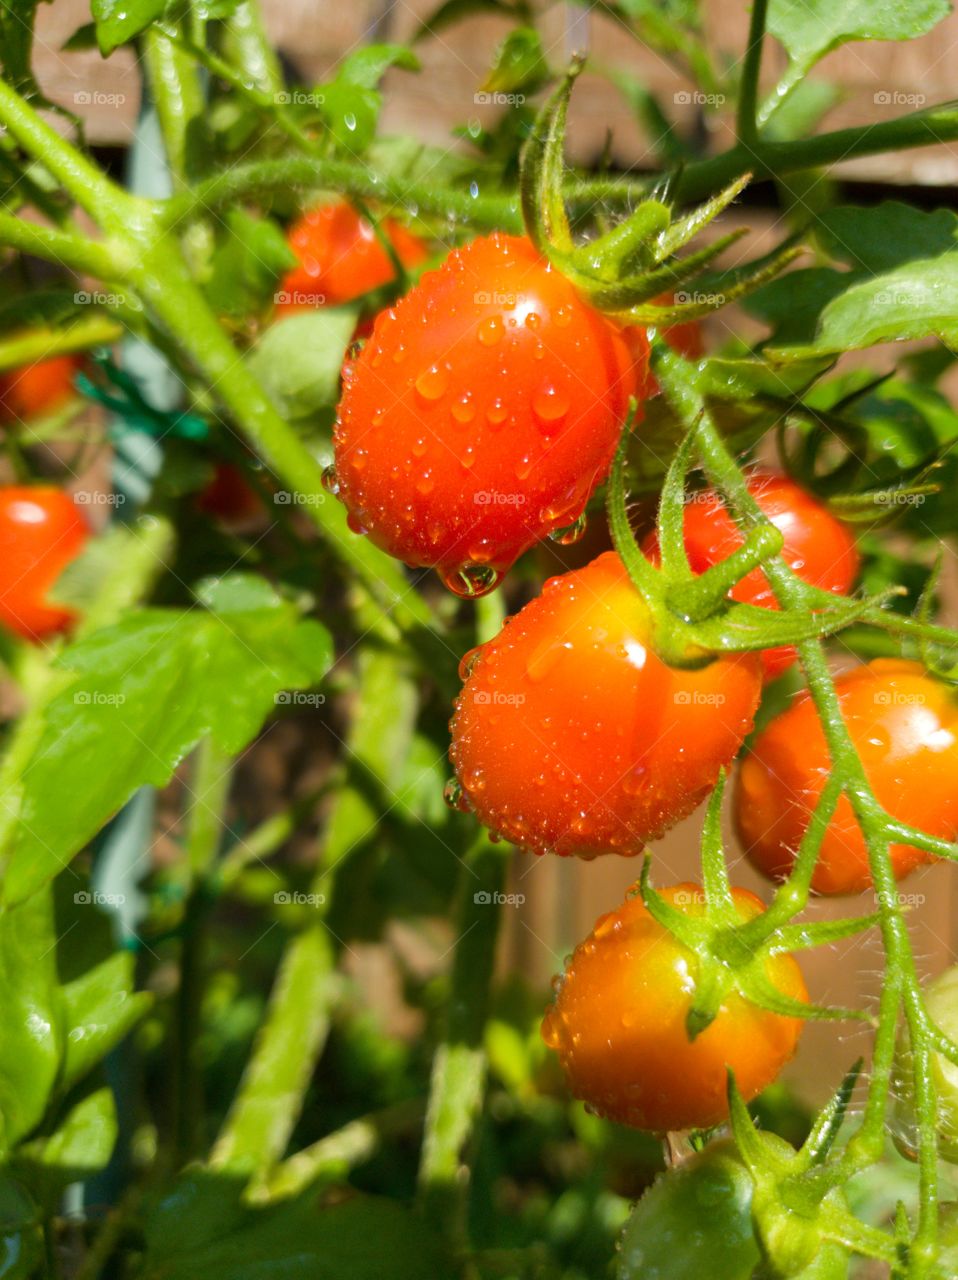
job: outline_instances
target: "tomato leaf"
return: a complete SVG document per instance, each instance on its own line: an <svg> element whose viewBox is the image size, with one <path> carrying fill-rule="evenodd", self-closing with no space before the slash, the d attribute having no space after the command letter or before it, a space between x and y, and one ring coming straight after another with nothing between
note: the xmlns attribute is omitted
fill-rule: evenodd
<svg viewBox="0 0 958 1280"><path fill-rule="evenodd" d="M949 0L846 0L839 4L831 0L770 0L767 29L781 41L791 58L788 80L798 79L826 54L847 42L871 40L901 41L914 38L928 32L950 12Z"/></svg>
<svg viewBox="0 0 958 1280"><path fill-rule="evenodd" d="M355 329L357 314L355 308L321 308L291 315L268 327L248 358L250 366L262 381L281 413L288 418L304 418L327 406L334 405L338 399L340 374L344 357Z"/></svg>
<svg viewBox="0 0 958 1280"><path fill-rule="evenodd" d="M410 49L401 45L374 44L361 47L347 56L337 69L336 80L343 84L370 89L376 88L386 71L393 67L411 71L419 70L419 58Z"/></svg>
<svg viewBox="0 0 958 1280"><path fill-rule="evenodd" d="M91 12L95 21L97 41L102 55L107 56L115 49L133 38L162 15L166 7L167 0L91 0Z"/></svg>
<svg viewBox="0 0 958 1280"><path fill-rule="evenodd" d="M512 31L498 47L493 67L480 88L487 94L511 94L523 89L532 92L546 83L551 75L538 32L528 27L521 27Z"/></svg>
<svg viewBox="0 0 958 1280"><path fill-rule="evenodd" d="M23 1168L25 1180L40 1200L48 1205L50 1212L55 1212L57 1199L69 1184L86 1179L107 1165L116 1142L117 1122L113 1091L108 1087L103 1087L92 1093L75 1105L57 1129L49 1137L33 1141L17 1153L17 1168Z"/></svg>
<svg viewBox="0 0 958 1280"><path fill-rule="evenodd" d="M134 960L131 952L117 953L62 988L62 995L66 1038L62 1071L58 1084L61 1091L67 1090L105 1056L128 1032L151 1006L151 996L145 992L132 992Z"/></svg>
<svg viewBox="0 0 958 1280"><path fill-rule="evenodd" d="M449 1280L456 1273L427 1226L407 1210L390 1200L358 1196L333 1207L318 1210L313 1196L306 1195L267 1209L245 1209L240 1200L241 1182L206 1172L186 1175L175 1190L160 1205L147 1225L147 1248L143 1280L194 1280L197 1275L217 1276L217 1280L259 1280L267 1276L296 1280L381 1280Z"/></svg>
<svg viewBox="0 0 958 1280"><path fill-rule="evenodd" d="M239 752L256 734L282 689L307 687L318 681L331 663L331 643L327 631L316 622L300 620L293 605L283 603L269 608L218 614L201 610L146 609L67 647L56 665L74 678L49 701L40 740L20 784L20 822L13 843L3 889L4 901L18 902L56 874L141 784L165 785L177 765L207 733L230 755Z"/></svg>
<svg viewBox="0 0 958 1280"><path fill-rule="evenodd" d="M0 915L0 1058L0 1150L9 1148L39 1124L56 1080L63 1041L56 968L52 901L49 892L40 892Z"/></svg>

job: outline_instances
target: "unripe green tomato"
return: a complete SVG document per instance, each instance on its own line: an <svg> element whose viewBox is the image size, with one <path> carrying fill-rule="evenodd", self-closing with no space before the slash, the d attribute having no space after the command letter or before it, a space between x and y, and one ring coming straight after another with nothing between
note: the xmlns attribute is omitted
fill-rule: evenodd
<svg viewBox="0 0 958 1280"><path fill-rule="evenodd" d="M762 1259L752 1223L753 1182L732 1141L721 1140L661 1175L640 1200L625 1227L616 1264L616 1280L749 1280ZM812 1262L795 1276L793 1280L847 1280L848 1257L842 1249L826 1243Z"/></svg>
<svg viewBox="0 0 958 1280"><path fill-rule="evenodd" d="M894 1140L900 1152L910 1159L916 1159L917 1141L914 1108L914 1087L912 1057L907 1027L902 1026L899 1035L893 1076L896 1101L893 1131ZM958 1164L958 1067L936 1052L931 1053L930 1075L938 1101L938 1119L939 1155L949 1162ZM954 966L941 974L924 988L925 1005L931 1018L952 1040L958 1040L958 966Z"/></svg>

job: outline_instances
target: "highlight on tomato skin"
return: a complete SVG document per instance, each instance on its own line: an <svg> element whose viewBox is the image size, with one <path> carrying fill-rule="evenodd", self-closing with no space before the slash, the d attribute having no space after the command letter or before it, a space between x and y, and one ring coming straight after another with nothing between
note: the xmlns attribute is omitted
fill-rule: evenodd
<svg viewBox="0 0 958 1280"><path fill-rule="evenodd" d="M392 281L395 274L394 265L371 224L348 201L339 200L318 205L301 215L288 230L287 243L300 262L283 277L276 296L276 313L282 315L326 305L331 306L349 302ZM382 228L404 268L414 268L424 263L429 253L425 242L395 219L384 219Z"/></svg>
<svg viewBox="0 0 958 1280"><path fill-rule="evenodd" d="M63 490L49 485L0 487L0 625L28 640L39 641L66 630L75 619L75 612L67 607L51 603L48 594L67 565L79 555L91 533L90 527L77 506Z"/></svg>
<svg viewBox="0 0 958 1280"><path fill-rule="evenodd" d="M457 777L456 799L492 831L529 851L591 858L608 852L632 856L699 805L738 750L751 726L761 691L761 664L757 653L724 655L696 670L674 669L661 662L650 646L650 616L617 553L608 551L585 568L553 578L491 641L466 657L460 670L465 682L455 704L450 755Z"/></svg>
<svg viewBox="0 0 958 1280"><path fill-rule="evenodd" d="M748 489L764 513L783 535L784 542L781 554L792 569L807 582L822 589L841 595L850 592L860 569L860 556L850 530L829 511L826 505L785 475L758 467L748 473ZM712 488L689 494L684 519L685 548L692 570L699 574L730 555L742 545L742 535L719 493ZM737 583L730 594L734 600L772 609L779 607L765 573L756 568ZM767 680L782 674L798 659L793 646L781 646L761 652ZM654 530L644 539L643 552L656 564L659 556L657 536Z"/></svg>
<svg viewBox="0 0 958 1280"><path fill-rule="evenodd" d="M0 374L0 424L12 424L18 421L25 421L55 412L75 396L74 377L82 367L82 358L76 355L61 355L38 361Z"/></svg>
<svg viewBox="0 0 958 1280"><path fill-rule="evenodd" d="M922 664L904 659L876 659L837 678L835 685L845 723L878 801L896 818L930 834L950 841L958 837L958 702L952 687L927 675ZM784 879L794 862L794 855L831 768L827 746L815 706L807 692L801 694L757 735L741 765L734 789L733 812L738 837L752 865L770 878ZM866 846L848 797L843 794L825 835L812 881L814 891L826 895L860 893L873 887ZM913 846L898 844L891 849L894 872L899 879L934 858Z"/></svg>
<svg viewBox="0 0 958 1280"><path fill-rule="evenodd" d="M697 960L694 954L653 918L635 890L616 910L599 918L589 936L576 949L563 975L555 982L555 998L542 1023L543 1039L558 1055L571 1092L602 1117L655 1133L709 1127L727 1119L727 1069L732 1068L740 1092L748 1101L773 1081L796 1051L803 1019L782 1016L757 1007L736 989L726 996L713 1022L690 1042L685 1023L693 999ZM790 954L779 953L767 960L767 977L785 995L805 1003L809 998L799 966ZM704 915L705 899L701 886L685 883L658 890L665 901L691 917ZM753 893L737 888L732 893L742 922L759 915L765 907Z"/></svg>
<svg viewBox="0 0 958 1280"><path fill-rule="evenodd" d="M407 295L377 317L372 334L356 360L347 364L334 437L336 474L329 483L349 510L351 526L366 533L375 544L409 565L436 568L449 588L466 596L489 591L520 555L542 538L576 526L594 489L606 477L638 378L634 357L620 328L586 303L569 281L538 254L529 239L494 233L453 251L436 271L426 273Z"/></svg>

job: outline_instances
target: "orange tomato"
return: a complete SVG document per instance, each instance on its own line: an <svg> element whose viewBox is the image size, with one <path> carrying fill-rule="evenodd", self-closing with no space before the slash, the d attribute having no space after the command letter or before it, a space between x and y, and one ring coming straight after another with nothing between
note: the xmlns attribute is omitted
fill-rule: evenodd
<svg viewBox="0 0 958 1280"><path fill-rule="evenodd" d="M38 640L65 629L74 619L73 610L47 602L47 595L66 566L80 554L90 534L89 526L69 496L57 487L37 485L0 487L0 624L28 639Z"/></svg>

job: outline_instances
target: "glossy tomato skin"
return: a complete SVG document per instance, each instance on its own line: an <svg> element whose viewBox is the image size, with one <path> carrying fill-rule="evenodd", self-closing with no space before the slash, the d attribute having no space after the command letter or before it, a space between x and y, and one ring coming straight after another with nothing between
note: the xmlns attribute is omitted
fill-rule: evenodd
<svg viewBox="0 0 958 1280"><path fill-rule="evenodd" d="M334 437L336 480L354 526L364 528L377 545L413 566L436 566L452 588L468 593L470 584L456 576L465 565L494 581L521 553L551 531L575 523L595 487L607 474L637 375L621 330L589 306L566 279L541 258L527 239L494 234L457 249L392 308L381 312L360 357L344 370L344 390Z"/></svg>
<svg viewBox="0 0 958 1280"><path fill-rule="evenodd" d="M89 526L68 495L53 486L7 486L0 488L0 615L0 624L27 639L39 640L63 630L73 621L72 610L46 602L47 595L66 566L79 555L90 534Z"/></svg>
<svg viewBox="0 0 958 1280"><path fill-rule="evenodd" d="M941 838L954 839L958 833L958 702L949 686L928 677L920 663L898 659L879 659L848 672L835 682L842 713L876 796L893 816ZM805 692L764 728L744 759L735 786L733 812L738 835L751 862L766 875L780 879L789 873L799 841L832 767L814 703ZM824 894L861 893L872 886L865 843L847 797L842 796L826 833L812 882L814 891ZM899 879L931 858L911 846L892 846L893 865Z"/></svg>
<svg viewBox="0 0 958 1280"><path fill-rule="evenodd" d="M727 1069L732 1067L741 1094L748 1101L774 1080L795 1051L803 1021L764 1011L733 990L724 1000L713 1022L691 1042L685 1029L698 963L695 956L652 918L636 892L616 910L599 918L590 936L576 948L541 1027L544 1041L557 1052L573 1095L606 1118L647 1131L661 1132L713 1126L727 1117ZM799 967L791 955L781 954L768 958L767 976L784 995L806 1002L807 992ZM659 891L664 899L689 916L704 914L703 889L693 884L680 884ZM761 900L745 890L734 890L735 905L743 922L764 910Z"/></svg>
<svg viewBox="0 0 958 1280"><path fill-rule="evenodd" d="M649 616L617 553L609 551L583 569L549 580L539 595L510 620L499 635L464 660L465 684L454 706L451 755L465 802L486 826L524 849L590 858L605 853L632 855L700 804L749 731L760 694L761 668L757 654L724 656L695 671L668 668L649 647Z"/></svg>
<svg viewBox="0 0 958 1280"><path fill-rule="evenodd" d="M0 375L0 422L25 421L57 410L75 395L73 379L82 366L80 358L73 355L63 355L40 361Z"/></svg>
<svg viewBox="0 0 958 1280"><path fill-rule="evenodd" d="M393 264L371 225L345 200L321 205L305 213L290 227L287 243L299 260L299 265L286 274L281 283L276 305L279 313L284 314L324 305L336 305L348 302L388 283L395 277ZM421 265L428 255L424 242L398 222L386 219L383 228L402 264L409 269Z"/></svg>
<svg viewBox="0 0 958 1280"><path fill-rule="evenodd" d="M852 588L860 566L860 557L850 532L821 502L784 475L764 470L753 470L748 477L748 489L766 516L783 533L783 555L793 570L807 582L823 590L844 594ZM720 495L711 489L690 496L684 522L686 552L692 569L699 574L740 548L743 539ZM737 583L731 594L734 600L777 610L778 605L765 574L757 568ZM762 654L767 679L781 674L797 659L795 648L786 646L765 650ZM659 556L655 532L646 539L643 549L654 561Z"/></svg>

